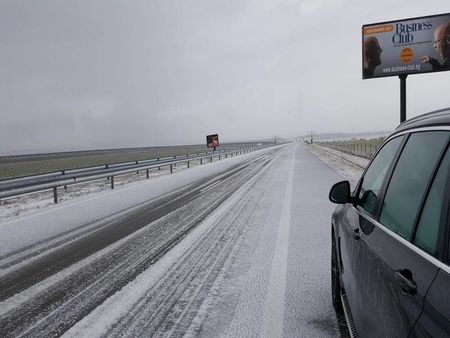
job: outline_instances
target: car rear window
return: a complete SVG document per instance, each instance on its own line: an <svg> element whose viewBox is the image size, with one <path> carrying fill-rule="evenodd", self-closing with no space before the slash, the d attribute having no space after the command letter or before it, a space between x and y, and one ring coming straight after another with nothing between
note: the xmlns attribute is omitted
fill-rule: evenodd
<svg viewBox="0 0 450 338"><path fill-rule="evenodd" d="M450 170L450 150L447 149L446 154L441 164L428 194L417 228L414 241L414 244L435 257L439 257L441 253L438 240L442 224L449 206L448 201L444 201L445 195L445 189L448 183ZM443 203L447 203L444 207Z"/></svg>
<svg viewBox="0 0 450 338"><path fill-rule="evenodd" d="M419 208L432 174L436 166L444 147L447 143L449 136L449 132L441 131L436 132L429 132L413 133L408 140L401 155L394 171L383 202L379 221L384 225L402 237L410 240L415 220L418 214Z"/></svg>

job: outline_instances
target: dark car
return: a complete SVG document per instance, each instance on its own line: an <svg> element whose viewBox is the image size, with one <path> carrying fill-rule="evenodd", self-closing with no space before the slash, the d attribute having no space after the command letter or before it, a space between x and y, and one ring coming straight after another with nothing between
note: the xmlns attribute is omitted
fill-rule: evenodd
<svg viewBox="0 0 450 338"><path fill-rule="evenodd" d="M332 202L339 204L332 216L332 262L331 267L333 304L337 312L345 314L351 332L364 337L450 337L450 219L449 214L450 192L450 108L415 117L403 123L385 141L366 169L353 192L348 181L339 182L332 187L329 197Z"/></svg>

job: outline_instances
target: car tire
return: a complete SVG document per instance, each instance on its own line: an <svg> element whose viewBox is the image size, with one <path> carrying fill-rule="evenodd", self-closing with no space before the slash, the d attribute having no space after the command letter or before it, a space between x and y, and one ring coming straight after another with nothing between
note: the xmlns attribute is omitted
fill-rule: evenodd
<svg viewBox="0 0 450 338"><path fill-rule="evenodd" d="M333 232L332 238L331 259L331 277L332 299L333 305L335 309L336 313L340 314L344 312L343 311L340 294L341 296L340 274L338 260L338 255L335 237Z"/></svg>

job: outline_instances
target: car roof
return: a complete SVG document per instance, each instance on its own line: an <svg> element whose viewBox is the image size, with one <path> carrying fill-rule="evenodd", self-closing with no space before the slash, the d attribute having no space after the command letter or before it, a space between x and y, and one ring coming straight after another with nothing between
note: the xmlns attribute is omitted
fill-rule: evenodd
<svg viewBox="0 0 450 338"><path fill-rule="evenodd" d="M434 126L441 126L443 125L450 126L450 108L445 108L414 117L406 121L401 124L395 129L395 133L415 128Z"/></svg>

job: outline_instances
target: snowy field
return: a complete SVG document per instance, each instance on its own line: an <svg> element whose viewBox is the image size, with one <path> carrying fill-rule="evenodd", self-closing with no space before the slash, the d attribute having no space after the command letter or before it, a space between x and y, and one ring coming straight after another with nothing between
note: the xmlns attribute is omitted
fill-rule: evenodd
<svg viewBox="0 0 450 338"><path fill-rule="evenodd" d="M0 330L5 336L64 335L72 337L131 336L271 337L339 337L340 332L331 302L329 283L330 217L334 207L327 199L330 186L343 178L355 183L367 163L358 158L329 149L301 144L291 144L272 149L268 149L146 180L124 184L113 191L82 191L59 205L47 204L39 207L25 208L26 216L6 216L0 226L0 282L10 283L11 287L0 294ZM160 209L169 211L131 232L78 258L65 253L78 246L84 251L88 243L97 243L96 233L109 235L110 228L124 226L144 212L150 213ZM31 284L19 287L11 281L22 274ZM43 263L49 264L48 275L30 268ZM63 257L71 261L61 267L54 257ZM178 201L177 207L169 210L167 206Z"/></svg>

